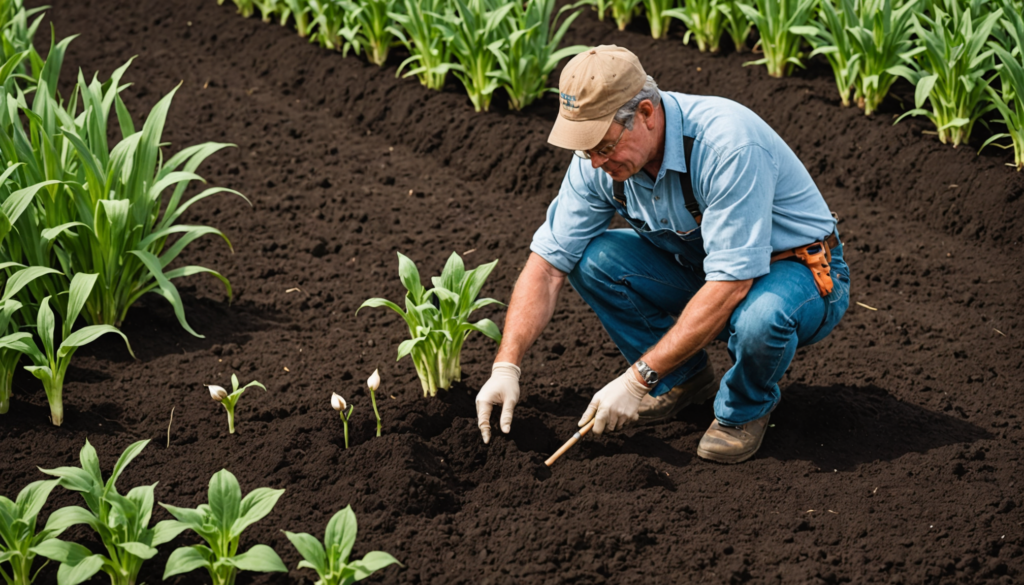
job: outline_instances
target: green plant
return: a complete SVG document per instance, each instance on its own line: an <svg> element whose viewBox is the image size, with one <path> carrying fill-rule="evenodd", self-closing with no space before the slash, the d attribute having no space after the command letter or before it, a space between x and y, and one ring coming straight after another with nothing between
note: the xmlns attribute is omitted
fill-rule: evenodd
<svg viewBox="0 0 1024 585"><path fill-rule="evenodd" d="M599 20L603 22L606 15L610 9L612 0L580 0L576 5L583 6L591 6L597 13Z"/></svg>
<svg viewBox="0 0 1024 585"><path fill-rule="evenodd" d="M820 0L819 16L808 25L795 27L794 32L803 35L814 48L809 57L824 54L832 69L843 107L851 104L851 93L854 88L858 73L858 63L864 55L856 50L851 40L853 28L859 24L853 0L839 0L842 9L837 10L832 0Z"/></svg>
<svg viewBox="0 0 1024 585"><path fill-rule="evenodd" d="M515 2L509 16L508 25L511 32L507 37L507 42L491 44L490 49L498 59L499 71L495 76L509 96L509 105L512 109L521 110L549 91L554 92L558 90L547 87L548 77L561 60L588 49L584 44L557 49L572 22L579 16L579 10L572 5L565 5L555 14L556 0L525 0L525 2ZM573 13L566 18L557 29L553 29L563 12L574 9Z"/></svg>
<svg viewBox="0 0 1024 585"><path fill-rule="evenodd" d="M616 23L619 30L625 30L635 16L640 13L642 6L642 0L610 0L612 16Z"/></svg>
<svg viewBox="0 0 1024 585"><path fill-rule="evenodd" d="M460 353L465 339L474 330L500 343L501 334L497 326L488 318L473 323L469 322L469 315L477 309L500 302L492 298L476 299L487 277L497 264L497 260L467 271L461 258L455 252L450 256L440 277L432 277L433 288L428 290L423 287L416 265L407 257L398 252L400 278L406 290L404 312L397 304L382 298L373 298L362 303L357 312L364 307L387 307L399 314L409 328L411 339L402 342L398 348L398 360L407 355L411 355L426 396L435 396L438 388L448 389L453 382L461 379Z"/></svg>
<svg viewBox="0 0 1024 585"><path fill-rule="evenodd" d="M659 39L663 37L668 33L671 18L665 13L675 7L675 0L642 0L648 21L652 38Z"/></svg>
<svg viewBox="0 0 1024 585"><path fill-rule="evenodd" d="M332 394L331 402L332 408L338 412L343 423L345 447L346 451L349 447L349 438L348 427L355 405L349 406L344 398L336 393Z"/></svg>
<svg viewBox="0 0 1024 585"><path fill-rule="evenodd" d="M763 58L745 63L744 66L766 64L770 76L783 77L790 74L794 66L803 67L802 36L793 28L805 26L812 15L816 0L755 0L756 8L743 4L738 6L759 30L760 38L755 48L760 47L764 54Z"/></svg>
<svg viewBox="0 0 1024 585"><path fill-rule="evenodd" d="M747 50L746 43L752 29L752 24L750 20L740 7L741 4L747 4L749 0L726 0L718 3L718 8L722 12L724 20L723 27L732 40L736 50L739 54Z"/></svg>
<svg viewBox="0 0 1024 585"><path fill-rule="evenodd" d="M879 106L901 71L904 56L912 55L914 50L913 33L913 15L922 3L918 0L905 0L899 8L894 8L893 0L859 0L857 7L857 22L849 30L851 43L855 52L861 56L857 66L859 72L855 79L857 101L867 115L872 115ZM853 5L853 0L841 0L846 4Z"/></svg>
<svg viewBox="0 0 1024 585"><path fill-rule="evenodd" d="M456 61L450 69L465 88L476 111L488 111L493 92L499 87L497 68L499 60L494 51L505 43L505 20L516 5L498 0L453 0L457 10L453 13L448 11L438 23Z"/></svg>
<svg viewBox="0 0 1024 585"><path fill-rule="evenodd" d="M720 0L684 0L682 7L665 11L664 16L681 20L687 28L682 43L687 44L691 37L696 40L699 51L704 52L718 52L720 39L724 29L726 13L719 8Z"/></svg>
<svg viewBox="0 0 1024 585"><path fill-rule="evenodd" d="M390 49L396 42L394 31L395 20L390 16L400 7L398 0L358 0L358 2L343 0L343 6L345 10L344 27L341 32L347 43L343 51L344 55L350 46L357 55L364 52L371 63L382 67L385 63Z"/></svg>
<svg viewBox="0 0 1024 585"><path fill-rule="evenodd" d="M62 341L59 347L55 347L54 333L56 326L55 316L49 305L50 297L45 297L40 304L36 322L37 332L43 346L42 352L31 339L25 339L25 353L35 365L24 368L41 380L50 406L52 423L57 426L61 426L63 419L63 409L62 394L64 378L74 352L80 347L88 344L106 333L118 334L125 342L129 352L134 357L126 336L118 329L110 325L95 325L87 326L72 332L72 328L93 289L98 275L79 273L71 280L66 314L62 322Z"/></svg>
<svg viewBox="0 0 1024 585"><path fill-rule="evenodd" d="M382 551L373 551L366 554L361 560L349 561L349 557L357 536L357 518L349 505L332 516L327 526L323 544L309 533L295 533L284 531L286 536L303 558L299 563L297 568L306 568L314 570L319 578L315 585L347 585L365 579L375 572L393 564L402 565L391 555Z"/></svg>
<svg viewBox="0 0 1024 585"><path fill-rule="evenodd" d="M311 42L317 42L321 47L338 51L342 51L345 45L345 40L341 35L341 31L345 24L345 11L341 4L338 0L307 0L310 11L313 32L310 38Z"/></svg>
<svg viewBox="0 0 1024 585"><path fill-rule="evenodd" d="M247 388L254 386L264 389L266 392L266 387L258 381L252 381L240 388L238 379L236 375L232 374L231 378L232 386L232 392L229 394L223 387L216 385L207 385L213 400L222 404L226 410L228 415L229 433L232 434L235 432L235 407L238 401Z"/></svg>
<svg viewBox="0 0 1024 585"><path fill-rule="evenodd" d="M36 554L32 549L50 539L58 537L61 531L49 526L36 534L37 517L52 490L58 484L58 480L34 481L24 488L13 502L5 497L0 496L0 576L7 585L30 585L38 574L31 571ZM8 564L9 573L2 568L4 563ZM51 522L56 514L51 514Z"/></svg>
<svg viewBox="0 0 1024 585"><path fill-rule="evenodd" d="M85 501L88 509L75 506L60 509L53 515L59 515L56 521L51 517L46 529L56 522L55 528L61 529L77 524L86 524L99 535L107 554L94 554L82 545L51 538L32 548L36 553L61 563L58 572L58 585L77 585L101 571L110 577L112 585L135 585L142 563L156 555L156 547L170 541L185 528L170 520L159 522L154 528L149 528L156 484L134 487L125 497L117 492L116 483L124 469L148 445L149 439L133 443L120 456L107 480L103 481L97 453L87 440L80 453L81 467L64 467L42 471L47 474L58 477L61 486L71 491L79 492Z"/></svg>
<svg viewBox="0 0 1024 585"><path fill-rule="evenodd" d="M376 401L376 391L378 390L381 380L379 370L376 368L367 381L368 390L370 394L377 425L376 437L381 437L381 420Z"/></svg>
<svg viewBox="0 0 1024 585"><path fill-rule="evenodd" d="M940 141L957 146L968 141L975 122L987 112L996 107L988 98L987 88L994 76L984 77L995 68L994 49L985 46L1002 13L1001 9L989 11L982 0L970 0L970 6L961 10L957 0L934 0L930 15L915 14L914 28L922 49L915 60L906 55L908 67L898 66L892 70L915 85L915 108L898 117L897 123L908 116L925 116L935 124ZM927 100L931 110L922 108Z"/></svg>
<svg viewBox="0 0 1024 585"><path fill-rule="evenodd" d="M399 65L396 76L400 75L408 65L409 69L404 76L416 75L422 85L439 92L443 88L447 74L452 67L451 58L451 50L439 25L445 10L451 10L448 0L404 0L405 13L394 12L390 15L396 23L391 32L406 48L411 55Z"/></svg>
<svg viewBox="0 0 1024 585"><path fill-rule="evenodd" d="M233 0L238 8L238 14L239 14L246 18L250 17L254 12L255 8L255 4L254 0ZM218 0L218 4L223 4L223 0Z"/></svg>
<svg viewBox="0 0 1024 585"><path fill-rule="evenodd" d="M999 40L990 43L1000 62L997 69L1001 84L1000 92L989 86L985 86L990 99L1002 116L1002 122L1007 128L1007 132L994 134L982 145L981 149L990 144L1003 148L1014 148L1014 163L1009 166L1016 166L1018 171L1024 169L1024 55L1020 48L1024 42L1024 19L1019 8L1015 8L1009 1L1003 3L1003 13L1006 18L1001 21L1003 25L997 36ZM1005 138L1011 138L1011 144L1004 146L994 141Z"/></svg>
<svg viewBox="0 0 1024 585"><path fill-rule="evenodd" d="M285 9L282 12L282 18L281 25L285 25L289 16L293 19L297 31L300 37L305 38L310 34L311 24L310 18L311 12L311 8L308 0L284 0Z"/></svg>
<svg viewBox="0 0 1024 585"><path fill-rule="evenodd" d="M246 528L269 514L285 489L257 488L242 498L240 486L235 476L224 468L213 475L209 483L208 502L193 510L160 503L176 520L176 527L193 531L205 540L208 546L198 545L179 548L172 552L165 568L163 579L202 568L206 569L215 585L233 585L238 571L288 572L275 550L259 543L240 555L238 551L241 534Z"/></svg>
<svg viewBox="0 0 1024 585"><path fill-rule="evenodd" d="M16 56L21 56L12 68L12 72L16 72L24 84L23 90L29 92L34 87L36 78L31 75L29 64L36 73L41 69L42 61L33 44L33 38L44 17L41 13L49 7L43 6L26 9L22 0L4 0L0 5L0 46L2 46L3 61L7 62ZM28 65L22 62L28 58Z"/></svg>

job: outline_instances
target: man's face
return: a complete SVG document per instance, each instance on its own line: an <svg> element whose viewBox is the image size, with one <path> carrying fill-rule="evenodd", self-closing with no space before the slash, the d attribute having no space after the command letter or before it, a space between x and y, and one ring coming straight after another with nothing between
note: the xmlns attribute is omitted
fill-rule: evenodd
<svg viewBox="0 0 1024 585"><path fill-rule="evenodd" d="M639 172L647 162L647 154L648 150L641 135L646 128L644 124L644 117L638 112L634 119L633 130L626 130L623 125L616 123L612 124L599 144L588 152L591 163L595 169L599 168L612 177L614 181L622 182ZM614 144L614 148L608 151Z"/></svg>

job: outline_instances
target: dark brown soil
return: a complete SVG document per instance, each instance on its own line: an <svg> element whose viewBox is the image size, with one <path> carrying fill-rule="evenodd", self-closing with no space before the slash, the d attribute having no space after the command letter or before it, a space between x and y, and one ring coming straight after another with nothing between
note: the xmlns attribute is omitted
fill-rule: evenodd
<svg viewBox="0 0 1024 585"><path fill-rule="evenodd" d="M713 416L708 406L691 409L674 422L584 441L546 474L537 465L570 435L590 396L626 365L587 306L571 290L562 296L554 321L524 363L524 395L511 433L483 446L475 426L473 396L488 374L495 345L477 336L465 348L463 382L434 399L424 399L410 362L393 360L405 328L381 308L352 314L365 298L401 298L395 251L412 256L424 275L436 274L452 250L467 254L470 265L501 258L483 293L506 301L570 155L545 145L557 102L552 97L524 112L476 113L454 85L437 94L394 76L400 53L383 70L309 45L288 29L240 17L212 0L52 0L49 14L59 36L81 33L68 52L63 79L68 85L77 69L104 77L134 54L124 99L138 116L180 82L167 127L168 152L209 139L238 144L199 169L214 184L239 189L254 203L227 196L197 205L190 220L220 227L231 237L236 253L212 238L192 247L185 260L221 270L237 288L230 306L212 279L181 284L190 322L207 337L197 340L181 330L163 299L150 296L133 309L124 327L139 359L133 362L117 340L104 340L80 351L67 378L65 426L49 426L45 396L35 379L19 373L10 414L0 417L0 492L10 495L42 475L35 469L73 463L87 436L108 468L126 445L143 437L154 441L122 476L121 488L159 481L157 500L190 507L204 501L208 477L223 466L236 473L246 491L262 485L288 488L273 514L247 531L243 544L269 543L292 568L299 559L280 529L321 534L330 514L351 503L362 525L356 552L385 549L405 563L375 577L388 583L971 582L1015 583L1024 578L1021 451L1022 432L1024 175L1009 170L1005 153L941 146L918 121L890 125L901 103L893 98L873 120L838 106L831 77L820 63L788 80L771 80L761 68L742 68L745 55L706 56L674 39L656 42L644 36L643 22L623 34L585 14L571 32L569 42L622 44L634 50L665 89L726 96L754 108L795 148L839 215L854 282L850 312L829 339L799 353L783 384L784 397L759 455L741 466L717 466L694 458L695 446ZM267 384L269 392L251 391L240 401L238 434L229 437L223 410L209 399L204 383L227 383L231 373ZM373 439L373 419L362 381L379 365L383 376L384 437ZM352 450L343 450L341 422L328 405L332 390L348 396L356 406ZM171 545L142 570L148 583L157 583ZM285 583L303 573L243 577L241 583ZM57 490L45 512L76 502L77 496ZM729 363L722 346L711 352L720 370ZM198 571L176 582L203 582ZM41 581L56 580L49 566Z"/></svg>

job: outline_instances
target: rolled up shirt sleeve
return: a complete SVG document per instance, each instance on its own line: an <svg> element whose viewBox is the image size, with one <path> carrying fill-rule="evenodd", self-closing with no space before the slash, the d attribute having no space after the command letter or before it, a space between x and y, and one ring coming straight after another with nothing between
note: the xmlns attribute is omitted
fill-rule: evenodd
<svg viewBox="0 0 1024 585"><path fill-rule="evenodd" d="M585 249L592 239L605 232L615 211L609 200L612 187L610 178L606 182L590 169L582 167L583 161L574 159L570 165L557 196L548 207L545 221L534 234L530 248L557 269L566 273L571 272L582 256Z"/></svg>
<svg viewBox="0 0 1024 585"><path fill-rule="evenodd" d="M709 181L703 187L707 203L701 222L702 235L707 255L703 262L707 281L735 281L751 279L768 273L771 255L772 208L778 175L778 168L770 153L760 145L746 145L725 154L707 175Z"/></svg>

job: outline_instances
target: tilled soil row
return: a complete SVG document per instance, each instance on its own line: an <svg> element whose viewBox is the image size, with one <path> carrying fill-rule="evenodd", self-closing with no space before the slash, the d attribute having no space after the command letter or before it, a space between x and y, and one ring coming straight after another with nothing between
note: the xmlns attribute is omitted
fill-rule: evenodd
<svg viewBox="0 0 1024 585"><path fill-rule="evenodd" d="M394 363L395 348L406 334L398 317L375 308L352 314L366 297L401 298L395 251L412 256L425 276L437 273L452 250L465 254L470 265L501 258L482 294L506 301L569 157L544 143L556 110L553 98L520 113L475 114L456 86L435 93L393 76L400 54L384 70L308 45L290 30L239 17L211 0L171 0L160 4L91 0L55 3L49 13L59 35L82 33L69 49L63 80L70 83L76 70L109 72L135 54L124 97L137 118L180 81L165 133L171 151L205 140L236 143L199 169L213 184L239 189L253 204L228 196L194 206L190 220L224 229L236 252L214 239L194 244L185 261L218 269L231 279L237 295L229 306L213 282L194 279L181 286L191 323L207 338L195 339L181 331L166 303L154 296L133 309L125 326L138 361L111 340L81 350L67 379L65 427L47 425L45 396L29 375L17 376L11 413L0 418L0 434L16 453L0 464L2 493L12 495L44 468L73 463L87 436L107 467L133 439L155 440L122 477L122 488L158 481L157 500L191 507L203 501L209 475L226 466L247 490L263 485L288 488L273 514L246 533L245 544L269 543L291 567L299 559L279 529L320 534L333 511L352 503L362 525L356 552L387 549L406 564L377 576L378 582L499 583L991 581L1015 582L1022 573L1020 450L1021 177L1003 167L1006 157L942 147L915 122L889 126L897 101L872 120L835 105L833 83L821 68L781 82L742 65L745 55L709 57L671 41L656 42L583 15L566 41L631 47L665 89L723 95L750 106L772 124L804 160L838 215L854 282L850 312L831 337L800 352L783 383L784 397L759 456L740 467L715 466L694 458L695 446L712 415L709 405L695 408L670 423L585 441L547 473L538 464L570 434L591 395L626 365L592 313L572 290L563 294L553 323L524 362L524 393L511 434L480 444L471 398L486 378L495 347L479 337L466 344L463 382L435 399L424 399L409 360ZM239 405L238 434L228 436L221 407L210 402L202 383L224 383L231 373L268 384L269 392L250 391ZM385 435L377 440L362 380L379 364L383 377ZM349 396L357 408L352 450L344 451L341 424L327 402L332 390ZM157 582L171 546L144 567L144 580ZM291 583L295 574L244 576L239 582ZM58 489L46 511L78 501ZM717 344L711 358L721 372L730 362ZM85 531L67 533L95 546ZM501 322L502 311L479 312Z"/></svg>

